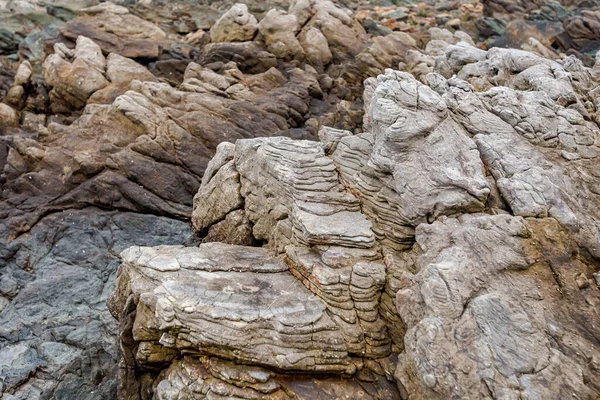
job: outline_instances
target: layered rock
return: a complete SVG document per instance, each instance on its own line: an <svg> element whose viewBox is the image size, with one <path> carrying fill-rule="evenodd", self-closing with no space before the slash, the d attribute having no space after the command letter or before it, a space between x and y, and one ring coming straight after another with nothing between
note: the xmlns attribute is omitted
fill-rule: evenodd
<svg viewBox="0 0 600 400"><path fill-rule="evenodd" d="M113 336L118 330L103 302L111 290L118 253L126 246L182 245L190 232L182 221L191 217L198 231L187 243L204 243L200 249L177 247L157 250L165 258L206 259L204 278L225 274L235 284L209 288L227 296L229 285L273 279L289 282L299 305L315 306L328 330L309 335L294 324L294 337L286 336L277 313L253 336L264 344L214 341L186 339L206 329L207 310L192 311L183 328L166 318L160 336L184 338L167 346L154 336L138 342L133 335L134 308L140 307L140 320L151 319L154 291L181 284L175 271L155 272L148 288L153 294L111 303L123 317L123 397L352 398L542 397L597 396L596 315L598 271L597 69L554 50L594 46L593 13L579 14L568 4L568 28L578 43L539 36L554 30L556 23L511 22L503 29L504 13L479 19L481 4L419 4L353 13L326 1L297 1L286 11L269 12L270 2L250 2L230 27L243 41L218 42L207 32L225 4L137 3L124 7L63 2L41 5L15 1L0 4L0 162L2 193L0 200L0 320L2 398L114 399L117 357ZM534 53L483 49L457 28L502 34ZM208 250L212 241L255 247L216 246L222 254L252 256L245 272L211 270L209 265L235 265ZM148 281L127 271L148 271L147 264L136 259L122 268L119 292L132 294L125 283ZM244 295L218 309L228 318L253 309ZM274 331L286 342L303 361L275 363L287 351L269 338ZM173 296L176 309L205 288L186 278L186 298ZM564 11L554 5L535 14L540 3L526 5L529 14L554 18ZM264 321L243 316L231 326L251 332ZM239 140L263 135L313 139L318 135L322 143L284 139ZM57 39L59 43L42 71L40 63ZM375 79L388 66L410 73L390 73ZM293 315L293 308L281 307L283 317ZM530 18L513 9L510 18ZM287 291L278 286L266 297Z"/></svg>
<svg viewBox="0 0 600 400"><path fill-rule="evenodd" d="M215 190L225 171L220 171L221 164L207 165L221 141L279 135L312 140L324 122L355 131L362 120L362 79L400 61L408 47L376 46L353 16L329 3L319 12L303 42L309 50L315 36L320 40L304 59L278 58L260 33L243 42L210 42L210 35L198 32L186 42L181 35L193 25L170 25L174 18L192 24L186 16L195 6L173 5L173 9L140 3L123 8L107 2L97 5L92 2L57 5L27 9L28 2L11 2L11 22L33 12L44 15L41 31L27 27L19 38L24 38L8 64L1 50L0 102L0 252L4 261L0 268L1 314L11 325L0 339L0 349L8 360L0 376L11 376L1 388L2 396L23 399L50 398L67 399L85 396L94 399L115 398L116 348L101 345L112 341L118 330L111 321L105 323L106 307L93 296L89 308L78 294L113 284L114 256L131 243L158 245L171 224L177 232L163 239L167 244L182 245L190 234L181 223L192 215L193 198L204 180ZM255 226L242 205L237 204L208 225L200 241L228 241L253 246L263 242L252 235ZM327 216L337 227L337 243L371 245L374 238L367 220L359 215L356 198L339 193L340 213ZM352 354L365 350L377 356L389 353L388 337L357 338L364 330L360 323L382 324L365 314L351 322ZM318 219L323 216L299 209L293 226L302 242L320 243L325 240ZM360 46L351 50L335 45L336 32L321 31L320 22L348 27L344 32L359 35ZM375 303L381 283L379 279L370 286L364 299L345 280L345 291L353 290L356 303ZM94 232L94 243L88 243L75 234L66 233L90 223ZM65 272L45 286L47 265L55 265ZM368 387L370 399L379 388L353 379L354 394ZM325 393L326 381L306 377L303 382L315 382L311 394ZM110 261L87 262L85 255L110 252ZM126 241L109 216L116 211L120 226L128 225ZM330 379L337 397L347 381L336 377ZM399 35L391 43L413 45L408 35ZM358 232L344 232L347 221L360 223ZM43 242L47 257L33 255L38 242ZM318 155L313 171L325 160L314 148L307 157ZM79 277L93 270L93 285ZM382 386L380 398L386 398L390 386ZM27 318L15 317L20 309L27 310ZM320 5L311 3L307 9L311 15ZM120 246L96 244L98 238ZM320 191L310 189L305 196L318 196ZM302 31L288 33L300 40ZM79 218L66 218L71 213L82 213ZM72 337L73 326L83 327ZM365 57L354 56L359 47ZM51 30L43 24L57 22ZM324 180L333 183L335 173ZM67 281L69 290L59 290ZM78 311L69 314L73 303ZM215 10L208 17L218 19ZM156 232L145 227L154 224Z"/></svg>
<svg viewBox="0 0 600 400"><path fill-rule="evenodd" d="M113 314L120 318L126 339L120 340L127 368L123 398L137 398L152 386L154 396L191 394L206 399L216 394L242 399L278 395L284 379L303 379L317 371L353 376L342 386L345 396L358 398L353 382L370 382L382 388L384 380L394 381L398 392L370 393L371 398L433 399L454 398L561 398L567 396L590 398L598 395L598 317L595 311L600 295L595 277L599 272L596 156L600 137L591 88L598 84L595 73L571 57L558 62L524 51L497 49L486 52L443 32L421 57L429 72L420 68L419 80L409 73L389 70L366 84L364 134L323 127L319 132L320 142L296 141L281 137L240 140L219 146L194 200L193 220L201 245L196 248L132 248L123 254L118 287L110 302ZM290 285L273 301L276 306L293 294L304 318L314 318L310 328L327 327L325 332L302 338L308 325L293 318L293 307L281 306L275 314L259 319L268 326L245 341L243 335L280 285ZM249 375L262 371L281 386L242 393L239 389L258 382L241 376L226 382L210 365L220 359L235 361L237 370ZM238 321L225 329L241 329L241 333L213 336L214 319ZM285 342L288 357L300 354L296 338L305 348L301 361L279 360L277 347ZM270 324L282 317L279 327L291 329L284 339ZM161 361L150 369L145 360L153 357ZM323 385L326 379L316 374L310 381ZM192 270L200 279L187 278ZM313 354L318 347L323 360Z"/></svg>

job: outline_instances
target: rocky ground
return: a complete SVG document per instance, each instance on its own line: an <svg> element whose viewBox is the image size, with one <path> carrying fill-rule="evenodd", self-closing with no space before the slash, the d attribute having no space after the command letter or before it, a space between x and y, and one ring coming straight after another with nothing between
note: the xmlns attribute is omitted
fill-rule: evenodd
<svg viewBox="0 0 600 400"><path fill-rule="evenodd" d="M600 11L594 2L447 1L426 3L352 0L245 1L129 2L0 0L0 398L5 399L288 399L432 399L461 398L594 399L600 396L600 337L598 308L600 276L599 66L595 63Z"/></svg>

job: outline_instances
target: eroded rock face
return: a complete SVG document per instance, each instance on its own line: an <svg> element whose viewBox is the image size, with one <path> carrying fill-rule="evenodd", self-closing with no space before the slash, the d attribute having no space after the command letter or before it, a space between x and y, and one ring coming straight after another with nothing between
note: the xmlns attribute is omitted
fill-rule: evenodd
<svg viewBox="0 0 600 400"><path fill-rule="evenodd" d="M598 66L556 53L542 32L554 33L558 23L509 22L505 36L517 45L531 33L525 52L503 49L485 51L458 28L473 28L474 17L456 22L443 9L459 7L469 15L482 11L471 4L412 5L395 10L377 9L375 22L327 1L296 1L285 11L269 11L270 2L249 2L250 11L230 12L207 34L220 13L205 5L135 3L124 7L92 0L84 5L67 1L43 6L11 0L9 25L33 11L59 22L53 32L26 29L15 35L0 27L0 184L0 318L4 327L0 340L0 379L3 399L114 399L117 353L113 336L120 330L124 357L119 392L123 398L362 398L541 397L597 397L597 364L598 206ZM586 48L596 42L594 13L569 14L567 33L577 40L563 48ZM161 244L178 247L145 248L123 265L118 290L110 305L123 324L118 329L103 304L112 288L118 253L129 245L152 246ZM39 64L61 30L60 43L49 57L41 79ZM197 231L187 244L202 243L201 247L180 247L190 233L185 222L190 216ZM13 60L29 58L11 71L4 70L5 48ZM266 319L252 313L266 308L265 299L278 305ZM503 21L487 18L481 29L497 29ZM232 336L223 336L214 324L225 321ZM451 27L426 32L433 22ZM545 8L545 13L560 15L561 8ZM403 69L376 77L388 67ZM523 8L533 13L541 1ZM272 279L292 286L269 285Z"/></svg>
<svg viewBox="0 0 600 400"><path fill-rule="evenodd" d="M257 137L287 136L297 139L315 139L323 123L357 131L363 118L362 80L397 64L416 43L408 34L373 42L354 15L330 3L313 2L304 6L306 28L274 23L278 35L296 43L294 57L277 51L275 41L256 32L241 41L211 42L211 35L197 33L187 43L179 34L187 27L165 28L176 13L182 21L194 7L179 5L176 12L138 3L125 7L92 1L64 10L57 4L47 6L62 19L52 32L36 33L22 41L19 51L20 65L7 72L1 53L0 90L0 255L0 317L8 319L0 339L1 357L9 360L0 371L2 396L17 399L71 398L110 399L115 398L117 350L104 343L113 343L119 329L110 318L107 323L104 298L114 280L115 258L125 245L183 244L191 233L186 227L195 203L209 213L194 215L193 223L204 228L186 243L225 241L252 247L270 240L270 219L281 216L246 209L241 187L244 179L267 181L247 168L242 179L234 164L235 146L219 143ZM378 373L360 372L363 380L342 378L336 373L323 380L317 370L304 372L305 367L323 362L307 361L296 369L267 366L279 382L276 397L293 390L307 398L327 395L334 399L347 392L356 398L394 398L393 365L386 361L392 345L386 334L363 333L383 328L383 322L371 312L355 313L350 304L376 304L382 284L380 261L335 272L342 283L331 283L339 292L327 304L314 297L332 332L337 360L324 360L325 372L362 370L354 361L364 353L378 360L368 367ZM282 156L297 164L314 162L307 174L313 174L326 162L328 173L316 187L298 187L297 209L289 220L277 232L300 247L329 241L319 221L324 217L335 230L335 244L371 248L375 241L370 222L359 213L358 201L338 183L334 165L317 142L301 141L306 160L295 161L293 140L267 146L276 155L265 166ZM301 208L307 197L319 208L332 200L340 203L337 212ZM297 269L294 274L316 282L330 282L320 274ZM13 2L16 18L24 18L29 2ZM115 213L129 236L125 239L107 214ZM75 233L79 228L95 231L92 244ZM109 252L108 261L89 262L88 254ZM346 303L340 317L328 315L338 300ZM156 346L142 345L142 353L153 361ZM38 247L49 254L41 265L36 252ZM366 287L364 297L347 276ZM285 374L291 370L304 376L299 382ZM365 249L369 263L377 259L371 249ZM268 196L245 185L257 198ZM356 224L356 232L346 232L346 224ZM376 271L377 279L369 282L368 271ZM287 17L292 20L300 15L289 9ZM216 375L213 386L227 381ZM248 24L259 26L248 12ZM280 197L281 205L293 204L285 197ZM299 355L305 346L296 339ZM70 218L70 213L80 213L86 217ZM177 354L179 350L167 349L164 354ZM57 269L55 276L48 272L53 264ZM320 352L322 341L311 345ZM47 13L37 4L34 12ZM337 194L324 196L331 187ZM289 283L298 281L288 272Z"/></svg>
<svg viewBox="0 0 600 400"><path fill-rule="evenodd" d="M597 287L592 291L580 291L574 279L588 269L578 255L568 254L575 248L555 219L526 220L508 215L491 216L464 216L458 219L444 219L429 225L420 225L417 229L418 254L407 255L398 265L405 263L416 273L404 272L400 278L396 301L398 312L408 328L405 338L405 353L400 356L396 376L412 398L447 398L455 396L468 398L493 397L497 398L518 396L556 398L575 394L583 398L592 398L597 395L598 387L587 380L588 366L586 357L598 357L594 341L576 321L589 318L595 325L598 316L585 303L598 298ZM559 249L549 249L549 239L562 242ZM572 346L588 349L586 355L573 353ZM428 360L417 364L415 359ZM568 306L563 296L569 296ZM458 375L451 371L463 371Z"/></svg>
<svg viewBox="0 0 600 400"><path fill-rule="evenodd" d="M106 309L106 298L114 289L115 268L118 264L118 253L135 243L148 246L183 243L192 231L186 223L168 218L132 213L107 212L89 207L85 210L52 213L44 217L28 232L3 245L0 250L2 273L0 280L0 377L2 381L3 398L24 400L48 398L67 399L75 398L110 399L116 397L118 348L112 336L119 327ZM9 236L3 223L2 238Z"/></svg>
<svg viewBox="0 0 600 400"><path fill-rule="evenodd" d="M304 398L306 392L285 386L285 379L297 379L311 391L327 382L318 372L352 376L340 388L343 397L360 398L354 382L374 384L380 391L363 388L369 398L434 399L459 398L593 398L598 396L599 288L594 278L599 270L597 162L600 137L593 101L596 73L571 58L557 62L529 52L501 49L483 51L458 37L441 33L421 56L418 76L391 70L365 83L365 133L322 127L318 141L296 141L282 137L247 139L220 145L194 200L193 222L202 245L196 248L166 247L129 249L123 255L117 288L111 299L111 311L120 319L126 339L120 340L126 366L121 396L136 399L152 390L152 396L178 396L251 398L279 396L279 390ZM222 333L234 329L242 333L213 335L217 320ZM242 341L257 322L266 325ZM394 391L381 392L385 382L395 382ZM264 316L262 310L272 297L273 305ZM157 360L150 369L147 359ZM302 322L294 312L301 309Z"/></svg>

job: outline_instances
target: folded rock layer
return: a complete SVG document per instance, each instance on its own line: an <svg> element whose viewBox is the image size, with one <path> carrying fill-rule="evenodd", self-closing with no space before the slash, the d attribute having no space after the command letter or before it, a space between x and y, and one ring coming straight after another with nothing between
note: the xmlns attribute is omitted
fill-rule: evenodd
<svg viewBox="0 0 600 400"><path fill-rule="evenodd" d="M96 4L0 2L12 14L0 28L0 54L8 48L11 62L29 57L10 72L0 65L0 340L0 395L8 399L217 399L302 398L307 399L598 398L598 287L600 280L599 150L600 64L555 52L556 46L593 54L597 11L573 11L593 4L501 2L421 4L353 13L325 0L296 0L286 9L268 10L270 2L234 6L223 15L202 4ZM22 43L4 27L43 7L57 24L51 33L26 29ZM486 48L457 28L471 29L522 49ZM460 8L469 18L457 21L445 8ZM511 16L506 27L496 16L503 6ZM119 253L123 262L114 287ZM429 28L435 22L452 30ZM192 216L193 235L186 221Z"/></svg>
<svg viewBox="0 0 600 400"><path fill-rule="evenodd" d="M527 52L502 49L482 51L465 42L453 43L438 41L431 71L417 79L411 73L390 70L366 83L364 134L324 127L318 133L320 141L297 141L282 137L247 139L220 145L195 196L192 217L200 247L131 248L125 252L110 310L123 324L124 384L139 391L122 391L122 397L136 399L152 385L154 396L179 396L249 398L260 396L307 396L282 382L297 378L310 393L328 380L321 373L345 378L341 397L404 399L489 398L595 398L600 394L599 377L599 231L600 223L597 161L600 137L589 87L598 84L595 73L570 57L558 63ZM223 377L209 366L218 361L249 375L262 371L272 390L240 376L220 385ZM391 392L383 382L396 384ZM255 390L242 393L240 387Z"/></svg>

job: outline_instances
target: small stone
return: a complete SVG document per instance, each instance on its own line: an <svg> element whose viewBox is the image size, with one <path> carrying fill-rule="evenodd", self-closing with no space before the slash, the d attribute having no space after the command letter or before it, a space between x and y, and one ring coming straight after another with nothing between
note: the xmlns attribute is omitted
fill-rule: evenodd
<svg viewBox="0 0 600 400"><path fill-rule="evenodd" d="M13 126L18 125L18 114L13 108L6 104L0 102L0 127Z"/></svg>
<svg viewBox="0 0 600 400"><path fill-rule="evenodd" d="M585 274L581 273L575 278L577 285L579 289L583 289L589 287L589 281Z"/></svg>
<svg viewBox="0 0 600 400"><path fill-rule="evenodd" d="M17 281L7 275L5 275L0 278L0 293L4 295L9 297L13 297L17 295L19 290L19 286Z"/></svg>

